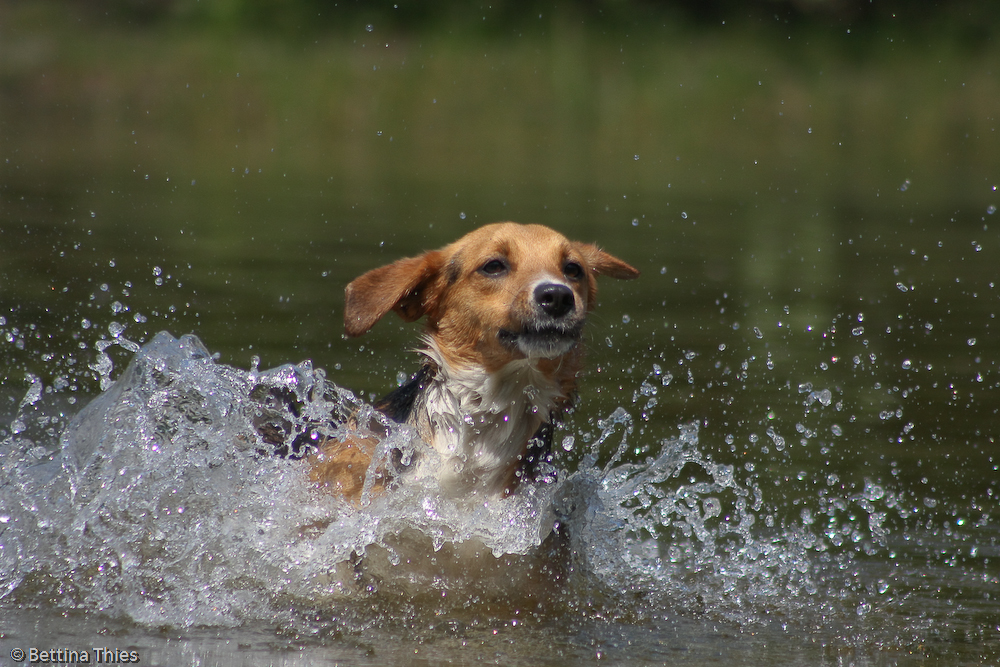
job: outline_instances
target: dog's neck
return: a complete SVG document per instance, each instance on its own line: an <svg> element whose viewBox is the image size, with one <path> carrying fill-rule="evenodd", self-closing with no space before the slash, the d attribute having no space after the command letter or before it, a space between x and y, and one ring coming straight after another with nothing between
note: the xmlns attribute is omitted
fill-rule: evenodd
<svg viewBox="0 0 1000 667"><path fill-rule="evenodd" d="M481 491L490 495L500 494L512 485L521 457L525 456L528 442L542 424L549 421L551 413L567 397L559 381L539 368L538 360L514 360L492 373L478 366L459 366L450 364L432 337L428 336L421 352L436 369L409 419L426 442L435 448L440 457L436 474L443 489L455 494Z"/></svg>

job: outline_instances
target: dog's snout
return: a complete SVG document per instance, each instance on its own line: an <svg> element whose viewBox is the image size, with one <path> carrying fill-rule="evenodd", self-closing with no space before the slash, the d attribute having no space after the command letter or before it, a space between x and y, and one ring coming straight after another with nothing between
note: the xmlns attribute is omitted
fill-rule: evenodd
<svg viewBox="0 0 1000 667"><path fill-rule="evenodd" d="M575 299L573 291L565 285L554 283L547 283L537 286L534 292L534 297L537 304L548 316L558 319L572 311L575 305Z"/></svg>

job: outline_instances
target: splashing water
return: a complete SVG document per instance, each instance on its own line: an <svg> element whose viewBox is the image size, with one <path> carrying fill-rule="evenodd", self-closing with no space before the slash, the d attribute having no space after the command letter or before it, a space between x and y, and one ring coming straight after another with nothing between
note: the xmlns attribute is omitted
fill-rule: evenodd
<svg viewBox="0 0 1000 667"><path fill-rule="evenodd" d="M559 471L549 482L522 486L508 498L466 503L441 496L431 480L408 483L382 494L367 493L360 508L311 487L302 443L347 435L353 428L381 438L375 464L395 449L404 457L433 454L407 427L392 423L306 362L265 371L243 370L216 363L197 337L160 334L141 348L120 336L112 342L136 353L116 381L103 347L95 364L104 391L74 417L56 438L30 428L30 410L44 396L40 380L33 378L2 446L4 483L0 491L0 592L6 603L29 604L44 598L57 608L93 610L148 626L236 626L253 620L300 626L310 609L342 610L325 624L366 623L403 603L410 614L475 614L477 609L530 609L543 616L563 610L600 607L635 618L664 612L704 615L741 624L762 623L773 613L810 625L865 616L885 606L884 590L844 593L825 574L886 543L888 510L903 507L900 496L872 482L852 497L828 496L826 506L802 509L801 521L758 521L770 511L752 475L741 482L733 465L715 462L699 450L698 424L682 424L679 436L641 443L645 461L630 460L635 431L632 415L621 406L597 424L599 431L574 472ZM665 380L656 366L635 396L651 396ZM800 387L809 404L831 402L829 391ZM262 419L273 426L270 438L262 435ZM263 396L287 396L270 405ZM768 431L776 447L782 437Z"/></svg>

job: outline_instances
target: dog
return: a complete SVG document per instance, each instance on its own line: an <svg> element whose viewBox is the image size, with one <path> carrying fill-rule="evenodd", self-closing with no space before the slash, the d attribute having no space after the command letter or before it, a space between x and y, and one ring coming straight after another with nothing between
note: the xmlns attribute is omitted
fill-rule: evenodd
<svg viewBox="0 0 1000 667"><path fill-rule="evenodd" d="M436 454L392 466L372 464L378 442L374 437L327 439L311 457L310 477L318 486L359 504L369 474L367 488L380 490L416 471L435 477L442 492L454 497L503 497L513 492L520 483L533 479L538 464L550 454L554 420L571 405L583 357L581 338L585 321L595 304L598 276L633 280L640 271L591 244L572 241L546 226L504 222L483 226L442 248L373 269L350 282L345 289L344 331L348 337L361 336L392 311L408 322L427 318L422 348L423 365L415 375L374 406L390 420L411 426Z"/></svg>

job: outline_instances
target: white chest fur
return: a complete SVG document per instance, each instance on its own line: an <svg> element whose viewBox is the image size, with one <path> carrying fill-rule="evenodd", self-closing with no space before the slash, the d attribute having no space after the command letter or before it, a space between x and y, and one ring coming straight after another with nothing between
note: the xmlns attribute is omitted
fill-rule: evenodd
<svg viewBox="0 0 1000 667"><path fill-rule="evenodd" d="M422 403L414 416L419 432L439 455L438 470L421 472L436 474L442 488L451 493L466 493L480 490L488 494L499 494L509 479L511 469L516 466L528 440L549 417L562 393L559 387L537 368L537 360L520 360L511 362L495 373L488 373L482 368L456 368L448 365L432 341L428 341L428 348L422 352L438 366L437 376L426 388Z"/></svg>

